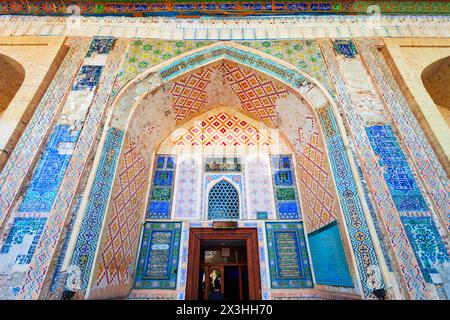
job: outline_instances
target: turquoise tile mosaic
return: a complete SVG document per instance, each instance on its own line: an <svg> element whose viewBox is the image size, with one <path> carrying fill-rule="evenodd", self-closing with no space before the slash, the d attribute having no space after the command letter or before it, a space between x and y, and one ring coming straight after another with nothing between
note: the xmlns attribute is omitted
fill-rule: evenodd
<svg viewBox="0 0 450 320"><path fill-rule="evenodd" d="M432 217L412 217L402 216L401 220L406 232L407 236L410 241L418 263L426 282L432 282L430 274L437 273L436 264L439 264L450 261L450 258L447 250L437 229Z"/></svg>
<svg viewBox="0 0 450 320"><path fill-rule="evenodd" d="M94 256L97 246L97 241L92 241L99 238L104 215L107 207L109 195L112 187L114 174L119 156L121 146L123 142L123 132L114 128L110 128L107 133L99 164L97 170L90 194L88 203L78 236L70 264L80 267L82 276L81 288L86 290L89 279L90 273L94 260Z"/></svg>
<svg viewBox="0 0 450 320"><path fill-rule="evenodd" d="M353 287L353 283L339 231L338 223L335 221L307 235L314 269L315 280L317 284L336 286L349 287Z"/></svg>
<svg viewBox="0 0 450 320"><path fill-rule="evenodd" d="M29 263L32 257L46 222L46 218L32 218L16 217L13 222L12 226L8 233L7 237L2 246L0 250L1 255L7 254L10 250L12 246L19 244L23 242L25 236L32 236L33 238L32 242L26 254L21 254L17 255L15 263L20 265Z"/></svg>

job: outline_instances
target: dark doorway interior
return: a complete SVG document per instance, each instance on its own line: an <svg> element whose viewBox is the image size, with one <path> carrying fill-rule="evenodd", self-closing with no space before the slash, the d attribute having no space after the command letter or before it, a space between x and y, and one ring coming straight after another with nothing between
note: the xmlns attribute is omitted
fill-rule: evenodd
<svg viewBox="0 0 450 320"><path fill-rule="evenodd" d="M244 271L247 270L247 253L245 240L200 240L200 259L199 282L199 291L198 300L243 300L248 299L248 276L244 278Z"/></svg>
<svg viewBox="0 0 450 320"><path fill-rule="evenodd" d="M219 230L204 228L190 228L188 272L186 295L187 300L251 300L260 299L261 295L259 263L259 257L257 243L257 229L246 228L229 230Z"/></svg>

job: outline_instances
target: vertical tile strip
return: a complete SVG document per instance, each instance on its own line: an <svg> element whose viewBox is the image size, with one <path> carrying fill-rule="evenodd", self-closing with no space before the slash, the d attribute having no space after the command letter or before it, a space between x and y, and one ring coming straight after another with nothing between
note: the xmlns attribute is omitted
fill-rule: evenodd
<svg viewBox="0 0 450 320"><path fill-rule="evenodd" d="M374 81L377 86L382 97L389 108L386 108L395 123L415 165L423 178L425 185L443 220L446 226L447 235L450 231L450 185L448 176L445 173L425 135L394 78L386 62L382 53L378 51L378 47L382 44L377 40L355 41L361 53L361 59L366 63Z"/></svg>
<svg viewBox="0 0 450 320"><path fill-rule="evenodd" d="M393 249L395 253L402 277L409 296L413 299L427 299L428 295L426 288L424 279L420 271L418 264L399 217L385 182L380 168L372 152L370 142L366 134L362 120L353 107L350 92L344 80L334 55L331 41L325 40L320 42L323 54L335 86L338 98L344 114L349 124L356 148L359 154L359 158L368 177L368 181L372 187L378 209L382 217L384 227L388 235Z"/></svg>
<svg viewBox="0 0 450 320"><path fill-rule="evenodd" d="M324 107L319 110L319 117L325 133L330 161L334 176L350 239L351 244L355 255L357 265L361 279L362 287L365 295L369 296L373 289L383 288L385 287L375 250L358 194L356 185L346 153L344 144L340 135L333 113L329 107Z"/></svg>
<svg viewBox="0 0 450 320"><path fill-rule="evenodd" d="M66 95L77 73L84 56L89 45L89 39L71 39L67 42L70 47L69 51L63 62L59 68L53 80L36 109L33 116L0 174L0 224L1 226L13 204L15 198L43 142L49 127L54 120L59 110L62 106Z"/></svg>
<svg viewBox="0 0 450 320"><path fill-rule="evenodd" d="M93 142L97 135L101 120L104 114L111 91L112 86L116 77L122 56L124 55L125 46L125 42L119 42L115 49L110 53L101 76L97 91L84 124L72 156L50 213L39 244L30 265L24 282L20 292L20 296L25 299L34 299L38 298L46 277L54 253L61 237L61 233L64 227L69 210L77 188L78 183L88 158ZM88 52L87 57L91 54Z"/></svg>
<svg viewBox="0 0 450 320"><path fill-rule="evenodd" d="M80 290L86 290L89 280L99 237L104 217L113 183L117 163L123 141L124 132L113 128L109 128L105 140L100 161L89 197L88 203L80 229L71 261L71 265L77 266L80 270L81 274Z"/></svg>

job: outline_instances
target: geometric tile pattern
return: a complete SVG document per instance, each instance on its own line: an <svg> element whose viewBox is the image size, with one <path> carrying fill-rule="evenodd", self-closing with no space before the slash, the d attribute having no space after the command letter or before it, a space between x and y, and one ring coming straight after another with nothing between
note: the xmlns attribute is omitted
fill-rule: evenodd
<svg viewBox="0 0 450 320"><path fill-rule="evenodd" d="M242 106L247 110L260 116L269 123L276 120L273 108L278 97L287 93L284 88L252 72L235 67L225 63L217 69L227 73L227 85L231 85L243 102ZM209 44L209 42L179 41L137 40L131 46L126 56L126 60L118 77L118 83L114 86L116 90L139 73L172 57L193 49ZM176 114L176 121L182 120L193 112L201 110L207 101L206 88L211 81L212 69L207 68L202 71L187 76L175 82L171 90L173 97L173 104ZM318 79L322 78L323 70L317 70L314 65L315 60L320 56L320 50L314 47L314 57L303 66L316 75ZM312 54L311 49L303 44L299 44L295 46L294 52L302 53L302 57Z"/></svg>
<svg viewBox="0 0 450 320"><path fill-rule="evenodd" d="M144 208L145 193L148 179L148 165L141 155L141 148L136 139L124 138L124 150L117 165L116 182L117 189L113 191L111 211L107 215L108 219L104 223L106 227L102 236L99 242L100 247L98 268L95 283L96 287L104 287L126 283L131 279L130 269L136 257L133 250L136 246L139 240L140 224L141 214Z"/></svg>
<svg viewBox="0 0 450 320"><path fill-rule="evenodd" d="M450 261L450 257L448 253L445 245L433 221L433 217L405 217L404 215L401 219L408 237L410 241L422 272L426 281L431 283L432 281L430 274L438 273L434 266L437 264L444 263Z"/></svg>
<svg viewBox="0 0 450 320"><path fill-rule="evenodd" d="M297 149L299 151L296 155L297 173L299 180L300 194L303 200L303 216L307 221L306 225L309 232L316 230L326 225L335 220L335 212L338 206L335 199L336 196L332 193L334 186L331 178L331 171L327 164L327 155L325 151L324 143L315 121L311 115L310 120L313 129L309 132L304 127L299 126L295 137Z"/></svg>
<svg viewBox="0 0 450 320"><path fill-rule="evenodd" d="M79 130L71 130L69 125L57 125L54 129L41 158L19 209L19 212L49 212L55 199L59 187L73 151L76 142L79 134Z"/></svg>
<svg viewBox="0 0 450 320"><path fill-rule="evenodd" d="M211 76L213 73L213 69L207 68L196 73L187 76L175 82L170 90L173 98L172 104L175 111L175 118L177 121L186 118L191 114L200 110L204 107L207 102L207 97L206 88L211 82Z"/></svg>
<svg viewBox="0 0 450 320"><path fill-rule="evenodd" d="M251 158L247 156L247 164L246 168L247 178L246 182L247 190L247 210L249 219L257 219L257 212L266 212L269 219L275 219L274 200L271 175L270 167L268 159L262 155L257 155Z"/></svg>
<svg viewBox="0 0 450 320"><path fill-rule="evenodd" d="M353 287L352 279L347 262L339 231L339 228L336 222L333 222L328 225L314 232L308 234L308 241L310 248L314 270L315 279L316 283L325 285L349 287Z"/></svg>
<svg viewBox="0 0 450 320"><path fill-rule="evenodd" d="M376 288L384 288L384 281L380 272L380 267L372 240L365 217L358 193L357 188L346 152L333 112L329 107L322 107L319 111L319 117L326 137L331 166L333 170L336 185L347 227L348 232L361 279L363 290L366 296L370 295L372 290Z"/></svg>
<svg viewBox="0 0 450 320"><path fill-rule="evenodd" d="M221 180L213 186L210 190L208 194L208 220L214 220L216 219L221 220L239 219L239 196L238 192L235 187L225 180Z"/></svg>
<svg viewBox="0 0 450 320"><path fill-rule="evenodd" d="M311 40L281 40L279 41L258 41L238 42L239 44L253 48L279 59L283 60L305 72L323 84L330 93L334 94L334 89L327 69L324 63L320 47L317 41Z"/></svg>
<svg viewBox="0 0 450 320"><path fill-rule="evenodd" d="M415 117L404 96L383 55L377 48L383 43L378 40L355 40L355 41L362 58L366 64L379 91L387 106L386 111L390 114L400 133L401 138L405 144L406 148L411 156L412 162L416 165L418 173L423 178L426 187L442 218L446 225L446 232L450 233L450 195L449 191L450 185L450 181L442 166L436 156L423 130Z"/></svg>
<svg viewBox="0 0 450 320"><path fill-rule="evenodd" d="M362 172L362 170L356 159L355 152L352 144L352 151L354 158L355 165L357 166L358 176L359 179L363 188L364 194L365 199L372 218L373 225L375 229L381 248L388 270L391 272L393 271L390 258L387 251L387 244L383 238L381 229L380 222L376 214L374 206L373 201L370 197L368 187Z"/></svg>
<svg viewBox="0 0 450 320"><path fill-rule="evenodd" d="M393 132L389 125L378 125L374 126L366 127L366 131L374 151L380 158L380 164L384 169L383 171L386 182L391 192L392 197L397 209L399 212L412 211L428 211L425 201L415 181L410 168Z"/></svg>
<svg viewBox="0 0 450 320"><path fill-rule="evenodd" d="M271 283L271 289L307 288L313 287L312 279L302 222L266 222L266 228L267 246Z"/></svg>
<svg viewBox="0 0 450 320"><path fill-rule="evenodd" d="M243 49L230 46L223 44L218 45L196 52L190 54L180 58L173 62L162 67L159 71L162 81L169 81L186 72L195 69L201 64L205 64L219 58L224 59L231 60L260 71L276 78L281 79L295 88L299 88L305 83L305 77L301 74L289 68L274 61Z"/></svg>
<svg viewBox="0 0 450 320"><path fill-rule="evenodd" d="M180 243L182 223L178 222L166 222L162 223L146 222L143 228L143 236L137 266L134 287L136 289L176 289L177 283L179 253L180 249Z"/></svg>
<svg viewBox="0 0 450 320"><path fill-rule="evenodd" d="M242 174L204 174L204 183L203 187L204 193L209 195L209 190L213 188L209 187L215 185L221 181L225 181L230 183L238 193L239 198L238 202L239 208L238 214L240 212L245 213L244 206L244 202L242 201L243 183ZM209 215L208 210L208 204L209 196L203 196L203 219L206 220ZM243 216L237 217L241 219L247 218Z"/></svg>
<svg viewBox="0 0 450 320"><path fill-rule="evenodd" d="M107 133L100 160L89 197L88 203L78 236L71 262L71 264L79 267L81 271L81 289L86 290L88 283L91 269L97 247L97 239L99 238L103 220L103 216L107 207L109 195L112 187L114 174L122 143L123 136L123 132L114 128L110 128Z"/></svg>
<svg viewBox="0 0 450 320"><path fill-rule="evenodd" d="M116 89L120 89L123 85L133 78L147 69L185 52L202 47L211 43L207 41L202 42L198 41L175 41L138 39L132 42L126 54L124 63L118 75Z"/></svg>
<svg viewBox="0 0 450 320"><path fill-rule="evenodd" d="M224 62L218 68L218 70L223 72L224 82L231 86L232 90L238 97L240 99L242 108L248 112L255 114L262 120L275 126L278 124L278 118L275 110L276 102L279 98L285 97L288 93L286 88L271 81L249 70L246 70L234 65Z"/></svg>
<svg viewBox="0 0 450 320"><path fill-rule="evenodd" d="M177 137L174 137L172 142L174 145L211 146L264 146L271 145L272 141L271 137L260 132L257 128L233 115L228 114L224 112L219 112L221 113L209 117L201 122L196 123L183 134Z"/></svg>
<svg viewBox="0 0 450 320"><path fill-rule="evenodd" d="M201 209L201 203L200 199L201 193L202 162L200 157L193 156L180 159L178 159L178 167L176 177L174 200L173 219L200 219Z"/></svg>
<svg viewBox="0 0 450 320"><path fill-rule="evenodd" d="M292 157L289 155L276 155L271 157L271 163L273 178L275 205L278 218L282 220L296 219L300 219L300 211L298 203L298 199L295 173L294 175L292 164Z"/></svg>
<svg viewBox="0 0 450 320"><path fill-rule="evenodd" d="M401 274L409 295L411 299L427 299L427 293L424 279L405 232L383 176L382 170L376 161L360 115L354 110L352 98L353 94L349 86L347 86L340 69L330 41L320 41L323 54L338 95L340 104L343 110L343 114L347 119L354 141L359 158L361 167L366 175L374 195L376 207L378 208L387 236L391 243L391 247L394 251Z"/></svg>
<svg viewBox="0 0 450 320"><path fill-rule="evenodd" d="M172 196L175 171L175 156L167 155L156 155L155 160L154 171L152 188L151 188L149 204L146 217L148 219L169 219L170 216Z"/></svg>
<svg viewBox="0 0 450 320"><path fill-rule="evenodd" d="M0 256L8 254L11 248L18 244L22 243L26 235L34 236L32 242L26 254L20 254L16 256L15 264L29 264L35 250L37 244L40 237L45 224L46 218L29 218L15 217L13 224L8 233L6 240L4 241L0 250Z"/></svg>
<svg viewBox="0 0 450 320"><path fill-rule="evenodd" d="M78 185L93 146L93 142L96 137L110 97L112 84L114 83L117 73L125 48L125 42L119 41L117 47L107 56L103 54L103 64L105 64L98 86L95 89L95 94L91 100L86 113L80 121L83 125L65 174L54 203L48 217L48 221L31 263L21 291L21 297L25 299L35 298L39 293L47 276L47 272L50 267L55 252L59 243L68 218L69 210L73 202ZM84 63L91 63L88 59ZM91 41L95 42L96 38Z"/></svg>

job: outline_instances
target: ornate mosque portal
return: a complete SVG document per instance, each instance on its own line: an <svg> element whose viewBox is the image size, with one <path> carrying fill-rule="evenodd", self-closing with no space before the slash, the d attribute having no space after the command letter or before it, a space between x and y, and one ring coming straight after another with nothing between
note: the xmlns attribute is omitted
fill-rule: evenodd
<svg viewBox="0 0 450 320"><path fill-rule="evenodd" d="M261 299L270 289L308 289L314 288L310 252L306 239L308 233L341 217L325 147L325 140L317 114L311 102L284 84L264 74L230 60L221 59L182 75L139 98L128 124L126 140L139 145L139 154L150 163L143 231L137 260L132 296L140 294L140 289L171 289L184 294L186 299L210 299L210 293L216 290L226 298L245 299ZM353 287L351 275L354 271L346 252L349 246L336 223L334 239L336 252L340 257L339 273L345 276L339 285ZM312 97L323 107L324 118L329 119L330 105L317 91ZM221 230L214 227L216 223L225 221L235 227ZM181 280L185 287L178 286L177 271L187 278Z"/></svg>
<svg viewBox="0 0 450 320"><path fill-rule="evenodd" d="M225 296L246 299L299 298L312 295L344 295L357 298L384 284L373 256L352 251L352 246L362 242L368 244L360 229L367 229L365 222L341 209L341 205L360 210L358 194L350 164L350 151L345 148L346 136L333 99L318 81L291 66L264 56L258 51L232 43L216 43L150 69L128 82L116 96L104 139L106 163L117 163L115 178L110 183L111 192L97 252L91 262L92 272L83 272L81 286L87 289L86 298L120 297L154 299L208 299L210 290L217 283ZM71 262L77 264L84 254L75 247ZM217 230L217 222L233 224L233 229ZM122 232L117 232L117 225L128 225ZM355 225L350 229L346 228L349 221Z"/></svg>

